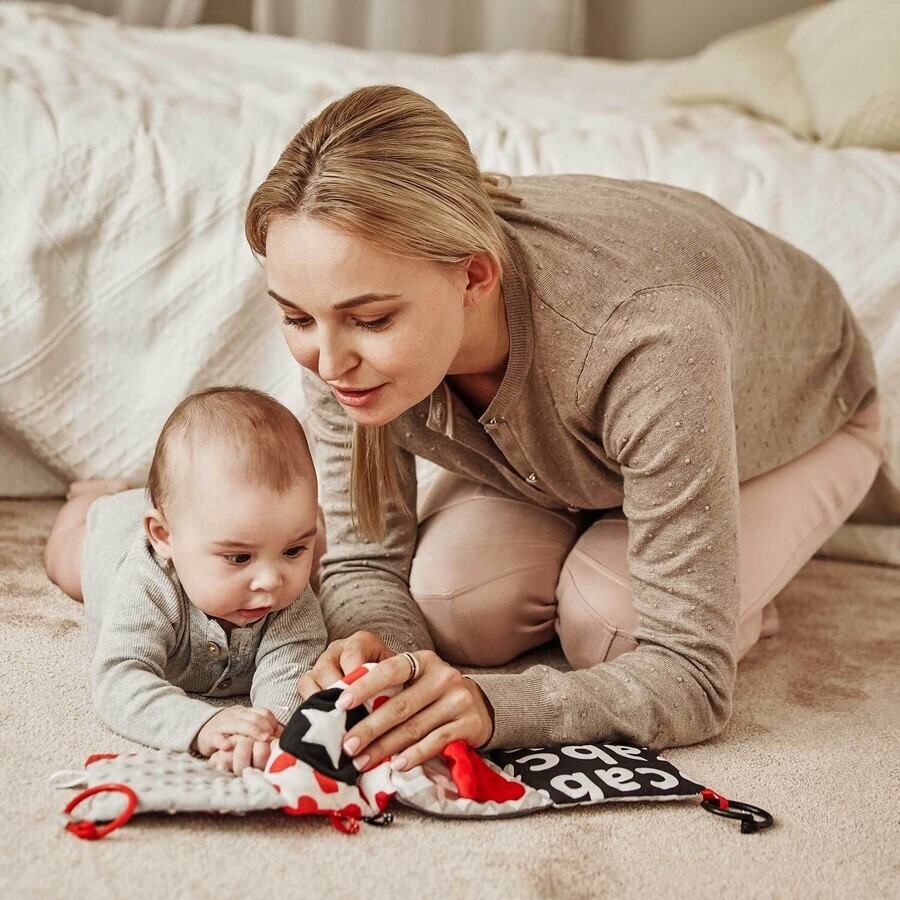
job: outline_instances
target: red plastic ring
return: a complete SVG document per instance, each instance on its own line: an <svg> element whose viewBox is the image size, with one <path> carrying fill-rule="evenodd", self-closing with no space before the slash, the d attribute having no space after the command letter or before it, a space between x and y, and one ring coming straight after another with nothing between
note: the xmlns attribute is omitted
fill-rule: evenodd
<svg viewBox="0 0 900 900"><path fill-rule="evenodd" d="M86 820L77 822L70 822L65 825L67 831L82 839L91 840L100 839L128 822L134 813L138 799L136 793L126 785L118 783L107 783L92 787L81 792L69 801L63 811L67 816L84 800L94 795L106 792L120 792L126 796L126 807L118 817L99 828L92 822Z"/></svg>

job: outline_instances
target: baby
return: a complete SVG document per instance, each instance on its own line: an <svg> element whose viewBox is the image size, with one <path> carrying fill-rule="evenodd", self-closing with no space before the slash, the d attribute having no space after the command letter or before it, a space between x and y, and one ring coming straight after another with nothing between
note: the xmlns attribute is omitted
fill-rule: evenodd
<svg viewBox="0 0 900 900"><path fill-rule="evenodd" d="M293 413L265 393L242 387L216 387L188 396L170 415L157 442L146 489L129 490L125 481L75 481L52 527L44 553L49 577L76 600L83 600L94 643L92 686L95 709L108 725L126 737L157 748L200 753L239 771L248 765L265 766L270 743L300 703L297 682L325 649L326 631L319 603L309 584L317 545L317 479L304 433ZM191 694L220 698L249 693L253 706L215 706Z"/></svg>

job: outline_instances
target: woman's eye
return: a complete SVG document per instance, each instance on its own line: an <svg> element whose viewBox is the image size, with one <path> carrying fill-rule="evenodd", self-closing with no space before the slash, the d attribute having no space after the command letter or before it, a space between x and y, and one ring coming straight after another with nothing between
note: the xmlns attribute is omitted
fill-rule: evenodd
<svg viewBox="0 0 900 900"><path fill-rule="evenodd" d="M374 321L355 320L356 326L367 330L380 331L390 326L391 320L391 316L386 316L382 318ZM283 314L282 322L284 325L301 330L305 330L311 327L313 323L312 317L301 317L293 318Z"/></svg>
<svg viewBox="0 0 900 900"><path fill-rule="evenodd" d="M244 553L240 553L238 554L231 554L223 556L225 560L235 565L241 565L249 561L251 555Z"/></svg>
<svg viewBox="0 0 900 900"><path fill-rule="evenodd" d="M291 559L296 558L299 556L307 549L306 546L298 546L287 549L284 553L284 555Z"/></svg>
<svg viewBox="0 0 900 900"><path fill-rule="evenodd" d="M284 314L282 321L283 324L298 329L305 329L310 327L312 323L312 319L308 317L292 318Z"/></svg>
<svg viewBox="0 0 900 900"><path fill-rule="evenodd" d="M384 316L383 318L373 321L367 321L357 320L356 325L362 328L375 331L382 330L390 325L391 320L391 316Z"/></svg>

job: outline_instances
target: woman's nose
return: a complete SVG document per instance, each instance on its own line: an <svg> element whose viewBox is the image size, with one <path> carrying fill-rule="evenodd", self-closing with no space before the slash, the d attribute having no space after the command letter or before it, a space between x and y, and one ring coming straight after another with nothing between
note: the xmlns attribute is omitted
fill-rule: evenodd
<svg viewBox="0 0 900 900"><path fill-rule="evenodd" d="M337 381L358 363L358 359L351 349L342 343L339 339L323 335L319 345L317 373L324 382Z"/></svg>

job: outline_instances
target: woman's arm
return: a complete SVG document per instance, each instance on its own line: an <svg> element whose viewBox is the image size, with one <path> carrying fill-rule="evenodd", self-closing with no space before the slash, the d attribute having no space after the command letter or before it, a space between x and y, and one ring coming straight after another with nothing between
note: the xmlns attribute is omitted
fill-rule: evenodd
<svg viewBox="0 0 900 900"><path fill-rule="evenodd" d="M622 472L629 533L627 561L639 623L637 649L589 669L563 673L545 666L535 666L518 675L475 675L496 710L496 728L488 747L533 746L614 738L657 748L695 743L718 733L730 719L739 610L739 495L733 396L733 349L731 324L715 299L685 287L673 286L640 292L618 307L595 341L578 388L579 405L587 423ZM640 343L631 343L631 335L641 335Z"/></svg>
<svg viewBox="0 0 900 900"><path fill-rule="evenodd" d="M568 673L540 664L520 674L471 675L493 706L496 726L484 749L619 740L659 748L699 742L721 731L730 716L735 667L739 599L739 503L732 378L733 353L730 323L714 300L677 286L639 293L618 308L595 341L578 388L585 426L622 470L629 527L628 563L639 621L638 647L611 662ZM409 767L436 755L450 739L464 738L474 746L492 733L484 699L465 687L459 672L429 652L416 654L423 666L419 679L352 728L346 737L360 740L352 754L368 769L386 756L403 754ZM354 683L348 691L351 708L409 677L409 663L393 656Z"/></svg>
<svg viewBox="0 0 900 900"><path fill-rule="evenodd" d="M256 654L255 669L250 690L251 706L269 709L282 724L286 724L301 702L298 686L299 678L311 669L327 646L327 635L318 599L308 585L301 595L288 607L272 615L267 622Z"/></svg>
<svg viewBox="0 0 900 900"><path fill-rule="evenodd" d="M405 499L413 514L408 514L394 504L388 505L386 538L380 543L363 541L353 526L350 513L350 484L352 423L327 386L304 369L304 388L309 410L306 421L314 447L317 472L322 488L328 548L322 559L320 598L330 640L342 639L360 631L372 632L379 636L387 647L395 651L433 649L433 643L421 611L409 592L408 578L417 537L415 457L406 451L399 450L399 465L406 475Z"/></svg>

